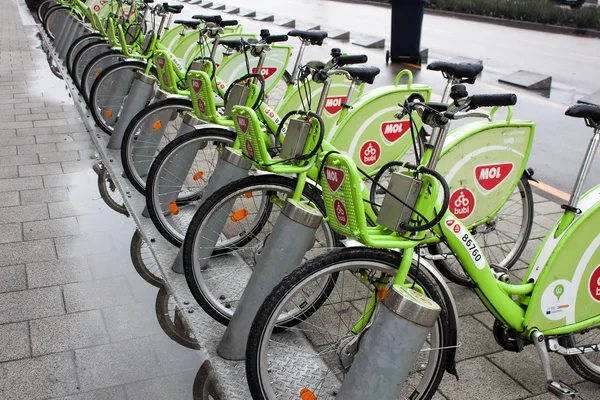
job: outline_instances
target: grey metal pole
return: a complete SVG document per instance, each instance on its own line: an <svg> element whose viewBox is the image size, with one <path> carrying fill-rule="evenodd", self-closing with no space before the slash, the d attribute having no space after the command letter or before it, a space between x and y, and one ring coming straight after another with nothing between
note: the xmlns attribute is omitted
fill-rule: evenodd
<svg viewBox="0 0 600 400"><path fill-rule="evenodd" d="M374 318L374 322L361 341L359 349L336 397L337 400L361 399L366 400L396 400L399 396L405 381L412 369L420 353L431 328L435 323L441 311L440 306L418 292L400 285L394 285L388 293Z"/></svg>
<svg viewBox="0 0 600 400"><path fill-rule="evenodd" d="M227 184L246 177L251 167L251 163L234 152L230 148L225 148L222 155L217 161L215 168L201 198L204 200L211 196L216 191ZM223 229L226 219L234 204L223 206L216 217L211 218L209 222L210 227L206 235L202 236L207 239L207 245L202 247L202 251L201 258L208 257L211 255L215 244L218 239L220 233ZM177 273L183 273L183 245L179 251L176 258L173 263L172 270Z"/></svg>
<svg viewBox="0 0 600 400"><path fill-rule="evenodd" d="M74 41L82 35L84 31L83 26L79 21L75 21L72 30L72 32L66 39L58 56L63 60L65 60L68 51Z"/></svg>
<svg viewBox="0 0 600 400"><path fill-rule="evenodd" d="M256 258L256 265L237 307L217 348L217 353L222 357L229 360L243 360L245 357L247 340L251 325L263 302L273 289L284 277L301 264L306 253L314 245L316 231L322 220L322 216L317 210L288 198L276 222L271 235L269 235L262 252Z"/></svg>
<svg viewBox="0 0 600 400"><path fill-rule="evenodd" d="M138 71L135 75L129 94L125 97L122 109L119 115L112 134L107 146L110 149L120 149L125 131L128 125L135 115L141 111L145 107L148 100L152 95L154 86L155 78L149 75L146 75ZM117 112L113 112L113 116L117 117Z"/></svg>
<svg viewBox="0 0 600 400"><path fill-rule="evenodd" d="M56 47L57 54L60 56L62 53L66 43L73 36L76 25L76 20L71 14L67 14L64 18L64 28L58 43Z"/></svg>
<svg viewBox="0 0 600 400"><path fill-rule="evenodd" d="M52 44L55 50L57 51L62 39L64 39L64 35L68 32L69 24L67 23L68 15L65 11L56 12L56 14L51 21L49 20L48 24L52 24L53 28L52 27L52 32L54 36L54 40Z"/></svg>

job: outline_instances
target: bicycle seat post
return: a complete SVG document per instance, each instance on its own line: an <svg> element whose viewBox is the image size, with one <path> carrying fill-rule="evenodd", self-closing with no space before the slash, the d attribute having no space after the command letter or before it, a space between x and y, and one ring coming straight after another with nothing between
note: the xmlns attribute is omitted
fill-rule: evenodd
<svg viewBox="0 0 600 400"><path fill-rule="evenodd" d="M569 202L567 207L572 210L576 209L578 202L583 190L584 184L600 142L600 126L594 126L594 133L590 141L583 161L578 174Z"/></svg>
<svg viewBox="0 0 600 400"><path fill-rule="evenodd" d="M297 81L299 76L300 70L301 65L305 49L309 42L305 40L301 40L301 45L298 51L298 53L293 70L291 76L291 83L295 85Z"/></svg>
<svg viewBox="0 0 600 400"><path fill-rule="evenodd" d="M158 11L157 13L160 17L161 15L161 21L159 27L157 31L157 39L160 39L162 36L166 20L166 12L164 12Z"/></svg>

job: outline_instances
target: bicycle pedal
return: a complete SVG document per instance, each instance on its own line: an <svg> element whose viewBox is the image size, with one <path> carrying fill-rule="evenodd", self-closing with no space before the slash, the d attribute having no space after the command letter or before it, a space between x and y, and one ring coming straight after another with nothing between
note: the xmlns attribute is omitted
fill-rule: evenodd
<svg viewBox="0 0 600 400"><path fill-rule="evenodd" d="M561 381L548 381L548 391L555 395L557 397L562 400L568 400L575 399L578 393L577 390L570 387Z"/></svg>

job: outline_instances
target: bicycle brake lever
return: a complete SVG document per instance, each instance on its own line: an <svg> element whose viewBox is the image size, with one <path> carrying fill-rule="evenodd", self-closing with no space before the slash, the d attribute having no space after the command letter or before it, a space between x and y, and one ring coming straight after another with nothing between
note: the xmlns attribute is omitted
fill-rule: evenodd
<svg viewBox="0 0 600 400"><path fill-rule="evenodd" d="M443 114L445 118L453 120L457 120L467 118L484 118L491 122L492 118L489 114L481 112L464 112L460 111L456 112L452 111L447 111Z"/></svg>

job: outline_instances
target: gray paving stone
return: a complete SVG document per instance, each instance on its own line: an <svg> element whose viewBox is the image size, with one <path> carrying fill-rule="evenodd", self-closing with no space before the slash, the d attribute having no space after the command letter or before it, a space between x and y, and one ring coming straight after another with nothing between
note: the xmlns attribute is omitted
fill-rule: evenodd
<svg viewBox="0 0 600 400"><path fill-rule="evenodd" d="M30 332L32 353L34 357L42 355L87 347L96 346L108 343L108 337L100 311L97 310L78 313L70 313L57 317L53 317L35 320L30 322Z"/></svg>
<svg viewBox="0 0 600 400"><path fill-rule="evenodd" d="M13 322L17 322L34 319L64 314L65 310L63 303L62 293L59 287L49 287L51 288L34 289L0 294L0 324Z"/></svg>
<svg viewBox="0 0 600 400"><path fill-rule="evenodd" d="M34 127L53 127L65 125L68 125L69 123L68 119L53 119L55 120L34 121L33 124Z"/></svg>
<svg viewBox="0 0 600 400"><path fill-rule="evenodd" d="M69 198L69 193L67 188L60 187L58 188L53 188L30 190L20 191L21 200L21 204L25 205L58 202L67 201Z"/></svg>
<svg viewBox="0 0 600 400"><path fill-rule="evenodd" d="M457 285L453 283L449 283L448 285L450 288L457 306L459 312L459 316L467 315L476 313L488 310L485 307L485 306L477 296L471 289Z"/></svg>
<svg viewBox="0 0 600 400"><path fill-rule="evenodd" d="M1 146L0 149L0 156L6 156L15 155L17 154L16 150L16 146Z"/></svg>
<svg viewBox="0 0 600 400"><path fill-rule="evenodd" d="M46 134L51 134L52 132L52 128L48 127L46 128L21 128L16 130L17 137L18 136L28 136Z"/></svg>
<svg viewBox="0 0 600 400"><path fill-rule="evenodd" d="M56 145L60 152L61 151L69 151L78 150L91 149L95 149L95 145L94 145L93 141L89 140L85 141L69 142L57 143Z"/></svg>
<svg viewBox="0 0 600 400"><path fill-rule="evenodd" d="M189 394L194 392L193 384L196 372L192 370L179 374L175 374L164 377L157 378L146 381L133 383L126 386L127 395L130 400L152 400L175 399L184 399L189 398Z"/></svg>
<svg viewBox="0 0 600 400"><path fill-rule="evenodd" d="M43 106L45 107L35 107L31 108L31 113L37 114L42 113L60 112L63 111L62 107L58 106L51 107L47 107Z"/></svg>
<svg viewBox="0 0 600 400"><path fill-rule="evenodd" d="M206 353L201 350L192 350L178 344L163 333L163 334L153 336L148 339L153 343L154 350L159 360L161 360L160 366L164 375L179 373L191 370L197 372L206 358Z"/></svg>
<svg viewBox="0 0 600 400"><path fill-rule="evenodd" d="M14 129L27 128L31 128L35 125L30 121L20 121L18 122L10 122L4 123L2 124L4 129Z"/></svg>
<svg viewBox="0 0 600 400"><path fill-rule="evenodd" d="M473 317L483 324L484 326L488 328L491 333L495 319L495 317L488 311L487 311L471 315Z"/></svg>
<svg viewBox="0 0 600 400"><path fill-rule="evenodd" d="M79 233L79 226L76 218L72 217L64 218L43 221L27 222L23 224L23 234L25 240L31 240L48 238L66 236L77 234Z"/></svg>
<svg viewBox="0 0 600 400"><path fill-rule="evenodd" d="M43 186L43 182L41 177L28 177L26 178L22 178L4 179L0 180L0 192L18 191L20 190L41 188Z"/></svg>
<svg viewBox="0 0 600 400"><path fill-rule="evenodd" d="M99 390L91 392L83 393L71 396L66 397L56 398L53 400L128 400L126 396L124 387L118 386L120 387L113 387Z"/></svg>
<svg viewBox="0 0 600 400"><path fill-rule="evenodd" d="M464 316L459 318L459 341L462 345L457 349L456 360L459 361L479 356L501 351L503 350L500 346L495 343L492 334L486 326L471 316Z"/></svg>
<svg viewBox="0 0 600 400"><path fill-rule="evenodd" d="M24 154L43 153L56 152L57 148L55 143L48 143L44 144L40 144L22 145L17 146L18 154Z"/></svg>
<svg viewBox="0 0 600 400"><path fill-rule="evenodd" d="M560 204L550 201L543 202L539 202L534 204L534 210L536 215L550 215L558 220L558 215L551 215L554 214L560 214L564 212L561 208Z"/></svg>
<svg viewBox="0 0 600 400"><path fill-rule="evenodd" d="M14 146L18 145L35 144L35 140L34 137L26 136L14 136L16 137L6 138L2 140L2 146L10 146L8 145Z"/></svg>
<svg viewBox="0 0 600 400"><path fill-rule="evenodd" d="M88 183L90 179L89 175L83 172L78 172L76 173L63 174L53 175L48 175L43 177L45 187L58 187L67 186L84 185Z"/></svg>
<svg viewBox="0 0 600 400"><path fill-rule="evenodd" d="M68 125L56 126L51 127L52 132L56 134L63 133L68 133L87 132L87 129L83 123L72 123Z"/></svg>
<svg viewBox="0 0 600 400"><path fill-rule="evenodd" d="M46 204L39 204L37 205L33 205L10 207L4 207L0 208L0 224L13 223L31 221L37 221L44 220L49 218L48 210Z"/></svg>
<svg viewBox="0 0 600 400"><path fill-rule="evenodd" d="M507 351L487 356L489 360L518 382L533 394L541 394L546 392L546 383L541 363L537 352L533 346L526 346L520 354ZM584 381L585 380L575 373L568 365L562 356L555 354L550 354L550 361L554 378L562 381L569 385L573 385ZM522 365L528 365L525 370Z"/></svg>
<svg viewBox="0 0 600 400"><path fill-rule="evenodd" d="M59 174L63 172L60 163L48 163L46 164L40 164L21 166L18 167L20 177L37 176L47 175L52 174Z"/></svg>
<svg viewBox="0 0 600 400"><path fill-rule="evenodd" d="M85 258L71 258L35 263L26 264L27 280L30 288L60 285L91 280L92 276L87 262Z"/></svg>
<svg viewBox="0 0 600 400"><path fill-rule="evenodd" d="M79 161L62 162L62 168L64 173L70 173L84 171L92 170L93 165L94 165L98 162L93 159L83 159Z"/></svg>
<svg viewBox="0 0 600 400"><path fill-rule="evenodd" d="M11 292L23 290L27 289L27 280L24 265L17 265L15 266L10 266L0 267L0 292Z"/></svg>
<svg viewBox="0 0 600 400"><path fill-rule="evenodd" d="M39 163L37 154L29 154L25 155L12 155L4 156L0 157L0 166L9 166L26 165L35 164Z"/></svg>
<svg viewBox="0 0 600 400"><path fill-rule="evenodd" d="M105 253L111 251L114 247L112 239L109 235L101 233L94 233L92 234L88 234L69 236L57 238L55 240L58 258L69 258L95 254Z"/></svg>
<svg viewBox="0 0 600 400"><path fill-rule="evenodd" d="M106 207L105 203L100 199L96 200L72 200L69 201L52 203L48 204L51 219L52 218L57 218L71 216L76 216L101 213ZM76 197L70 189L70 198ZM87 198L89 199L89 191L86 190Z"/></svg>
<svg viewBox="0 0 600 400"><path fill-rule="evenodd" d="M132 274L136 274L133 265L129 262L125 262L129 257L129 250L117 249L108 253L104 253L86 256L91 273L94 279L102 279Z"/></svg>
<svg viewBox="0 0 600 400"><path fill-rule="evenodd" d="M529 264L543 241L540 239L532 239L534 240L529 240L527 245L520 257L520 261L521 260L527 264Z"/></svg>
<svg viewBox="0 0 600 400"><path fill-rule="evenodd" d="M109 335L112 342L122 341L151 336L157 334L164 334L159 325L155 314L154 303L138 303L102 309L102 312Z"/></svg>
<svg viewBox="0 0 600 400"><path fill-rule="evenodd" d="M130 289L125 278L120 277L91 281L69 284L63 287L65 301L67 312L74 312L104 308L134 303L134 299Z"/></svg>
<svg viewBox="0 0 600 400"><path fill-rule="evenodd" d="M18 176L18 167L16 166L3 166L1 167L0 168L0 179L15 178L19 177Z"/></svg>
<svg viewBox="0 0 600 400"><path fill-rule="evenodd" d="M66 152L44 153L40 153L39 156L40 163L51 163L55 162L74 161L79 161L80 157L77 151L68 151Z"/></svg>
<svg viewBox="0 0 600 400"><path fill-rule="evenodd" d="M0 236L0 243L9 243L23 241L22 228L20 223L14 223L12 224L8 224L0 225L0 232L3 232Z"/></svg>
<svg viewBox="0 0 600 400"><path fill-rule="evenodd" d="M0 266L14 265L24 263L51 260L56 258L56 253L54 243L52 240L47 239L45 240L0 244Z"/></svg>
<svg viewBox="0 0 600 400"><path fill-rule="evenodd" d="M118 385L153 378L161 374L160 369L156 367L159 363L149 341L142 339L133 340L121 342L75 351L76 367L81 389L85 391Z"/></svg>
<svg viewBox="0 0 600 400"><path fill-rule="evenodd" d="M46 120L50 119L48 114L26 114L24 115L16 115L15 118L16 121L39 121Z"/></svg>
<svg viewBox="0 0 600 400"><path fill-rule="evenodd" d="M588 400L596 400L600 398L600 390L597 384L590 382L586 382L575 385L574 387L579 393L581 399Z"/></svg>
<svg viewBox="0 0 600 400"><path fill-rule="evenodd" d="M449 374L445 374L439 389L442 394L450 400L461 400L470 398L475 399L498 400L505 400L520 399L531 395L516 382L486 359L482 357L480 357L458 362L457 368L460 379L457 381L455 377Z"/></svg>
<svg viewBox="0 0 600 400"><path fill-rule="evenodd" d="M30 357L31 353L29 339L29 332L27 322L19 323L0 325L0 362L15 360L27 357Z"/></svg>
<svg viewBox="0 0 600 400"><path fill-rule="evenodd" d="M73 138L67 134L50 134L48 135L35 135L35 142L39 144L46 143L53 143L72 142Z"/></svg>
<svg viewBox="0 0 600 400"><path fill-rule="evenodd" d="M53 397L69 395L77 392L77 383L72 355L71 353L63 353L4 363L0 369L0 392L3 400L43 399Z"/></svg>
<svg viewBox="0 0 600 400"><path fill-rule="evenodd" d="M133 222L127 217L110 219L103 213L78 216L77 219L79 223L81 233L110 232L114 232L125 229L128 233L130 228L134 227Z"/></svg>
<svg viewBox="0 0 600 400"><path fill-rule="evenodd" d="M19 192L14 191L16 192L8 192L0 193L0 204L5 207L14 206L20 205Z"/></svg>

